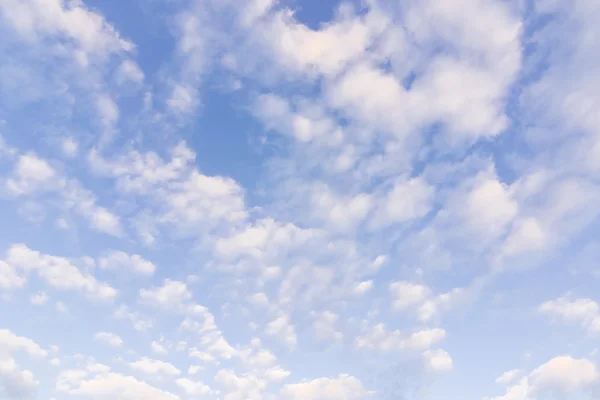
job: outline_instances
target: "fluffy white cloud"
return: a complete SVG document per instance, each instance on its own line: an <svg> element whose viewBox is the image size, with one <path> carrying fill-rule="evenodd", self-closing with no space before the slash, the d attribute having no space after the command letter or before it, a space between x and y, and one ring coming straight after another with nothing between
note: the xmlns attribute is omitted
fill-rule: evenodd
<svg viewBox="0 0 600 400"><path fill-rule="evenodd" d="M65 137L62 141L60 145L61 150L65 157L71 158L76 157L79 151L79 143L72 137Z"/></svg>
<svg viewBox="0 0 600 400"><path fill-rule="evenodd" d="M168 351L165 346L160 343L156 341L153 341L151 344L151 349L155 354L164 355L168 354Z"/></svg>
<svg viewBox="0 0 600 400"><path fill-rule="evenodd" d="M513 369L515 370L511 370L504 373L496 379L496 383L502 384L504 385L508 385L515 381L515 380L521 373L521 371L517 369Z"/></svg>
<svg viewBox="0 0 600 400"><path fill-rule="evenodd" d="M103 269L116 270L114 269L123 270L130 270L134 273L147 276L153 274L157 267L151 262L146 260L139 255L135 254L130 255L121 251L112 251L105 256L100 258L98 262L99 267Z"/></svg>
<svg viewBox="0 0 600 400"><path fill-rule="evenodd" d="M600 377L596 365L590 361L585 359L576 359L566 356L561 356L553 359L532 371L529 377L531 384L539 390L551 389L552 390L558 390L562 393L571 393L579 389L590 385L597 382Z"/></svg>
<svg viewBox="0 0 600 400"><path fill-rule="evenodd" d="M19 156L13 171L12 177L6 181L6 187L11 194L18 195L28 194L39 191L43 191L54 190L64 185L64 181L53 167L46 161L31 153Z"/></svg>
<svg viewBox="0 0 600 400"><path fill-rule="evenodd" d="M292 348L296 346L297 342L297 338L296 331L294 325L290 321L288 315L281 315L272 321L268 323L265 329L265 334L276 337L284 343Z"/></svg>
<svg viewBox="0 0 600 400"><path fill-rule="evenodd" d="M313 326L316 338L321 341L325 341L329 340L338 341L342 340L344 336L343 333L337 330L335 325L340 316L330 311L324 311L319 313L315 313L313 316L314 320L313 322Z"/></svg>
<svg viewBox="0 0 600 400"><path fill-rule="evenodd" d="M141 289L139 293L139 301L142 303L163 308L167 310L181 310L185 304L193 297L187 286L184 282L169 280L168 279L164 281L162 286L149 289Z"/></svg>
<svg viewBox="0 0 600 400"><path fill-rule="evenodd" d="M46 35L59 37L66 36L76 44L77 48L90 55L107 56L110 52L129 51L133 49L133 44L120 38L114 27L107 23L102 16L89 10L81 2L67 3L59 0L43 1L37 0L17 1L7 0L0 3L0 10L5 21L18 33L31 40L40 40Z"/></svg>
<svg viewBox="0 0 600 400"><path fill-rule="evenodd" d="M434 189L421 178L415 178L405 182L397 183L385 196L377 210L371 223L372 228L386 227L395 223L408 221L421 218L429 212L432 206Z"/></svg>
<svg viewBox="0 0 600 400"><path fill-rule="evenodd" d="M236 230L229 236L222 237L216 240L214 247L216 254L220 257L226 260L234 259L238 257L247 256L261 260L270 257L275 257L279 251L290 251L297 248L301 248L310 240L318 236L319 232L316 230L302 229L292 224L287 224L283 225L272 219L264 219L255 222L254 224L246 227L244 229Z"/></svg>
<svg viewBox="0 0 600 400"><path fill-rule="evenodd" d="M113 300L117 296L117 291L108 284L98 281L91 275L82 271L70 261L65 258L48 255L29 249L25 244L18 244L10 247L7 253L5 260L7 263L28 273L34 272L42 279L46 281L49 285L61 290L71 290L78 291L93 299L105 301Z"/></svg>
<svg viewBox="0 0 600 400"><path fill-rule="evenodd" d="M141 39L139 55L162 52L172 44L172 59L133 61L135 44L123 39L107 20L118 17L122 7L89 9L79 0L0 0L0 77L0 131L32 149L21 154L0 140L1 190L11 200L2 211L7 227L0 237L25 236L34 245L50 249L58 239L79 250L102 255L95 260L49 256L16 244L0 262L0 286L9 322L34 309L26 305L46 303L48 293L60 314L46 327L50 337L69 342L70 325L83 327L92 318L100 339L115 346L138 343L156 355L169 355L169 362L146 357L126 348L111 361L130 370L134 377L119 375L102 354L70 354L80 342L62 343L50 364L32 363L23 371L12 351L41 352L25 340L0 332L0 397L32 397L47 368L66 365L56 382L54 395L43 381L41 397L178 400L169 387L184 398L361 400L386 395L374 376L401 358L421 363L407 374L394 369L394 379L407 376L424 393L437 372L451 371L463 352L486 347L489 338L476 325L466 325L480 343L452 343L452 355L437 347L447 334L441 316L480 293L483 286L495 279L493 298L473 303L474 313L486 312L479 307L519 305L523 293L509 286L519 279L497 279L502 272L558 254L547 263L552 286L569 285L581 276L565 276L563 264L596 233L598 220L600 155L597 37L598 8L592 0L538 0L532 8L519 1L481 0L445 0L341 2L330 19L307 4L294 13L285 3L272 0L197 0L143 5L138 11L157 22L148 33L133 14L125 28ZM508 387L499 400L534 400L577 397L600 384L595 363L566 356L554 359L529 373L509 371L496 380ZM595 335L600 328L600 309L594 300L568 296L542 304L539 312L572 323ZM95 299L115 299L117 286L123 303L109 319L102 307L85 314L73 300L81 292ZM179 266L158 271L161 276L142 287L110 270L152 276L158 268L145 258ZM349 375L337 375L346 357L359 360ZM438 391L461 397L459 386L443 381ZM585 355L591 337L567 340ZM500 334L511 327L490 318L491 327ZM543 334L535 357L548 356ZM336 342L335 348L321 352L322 341ZM112 251L118 238L129 252ZM414 396L395 387L392 397ZM315 362L320 367L318 376L308 375ZM540 327L525 320L533 336ZM209 96L204 97L202 82L210 83ZM339 350L342 362L327 362ZM81 165L83 151L92 174ZM482 373L489 375L491 364L482 363ZM14 222L18 217L30 221L22 227ZM248 143L230 143L247 135ZM90 230L115 236L90 235ZM193 112L204 104L206 113Z"/></svg>
<svg viewBox="0 0 600 400"><path fill-rule="evenodd" d="M282 398L293 400L358 400L369 397L369 393L358 379L350 375L342 374L334 378L319 378L301 383L291 384L285 385L282 389L280 394Z"/></svg>
<svg viewBox="0 0 600 400"><path fill-rule="evenodd" d="M425 350L437 343L445 338L446 334L445 330L438 328L416 331L411 333L398 330L388 331L383 323L367 328L365 334L356 338L355 346L360 349L376 349L382 351L400 351Z"/></svg>
<svg viewBox="0 0 600 400"><path fill-rule="evenodd" d="M4 182L6 189L12 196L21 197L25 196L29 197L48 192L57 194L61 200L61 207L67 211L73 211L87 220L92 229L115 236L121 236L123 232L119 217L103 207L98 205L96 197L93 193L83 187L80 182L74 179L69 179L60 172L47 161L32 153L19 155L11 175Z"/></svg>
<svg viewBox="0 0 600 400"><path fill-rule="evenodd" d="M130 367L135 370L143 373L149 375L160 376L158 375L176 376L181 374L181 371L171 364L170 363L159 360L150 359L146 357L142 358L142 359L129 363Z"/></svg>
<svg viewBox="0 0 600 400"><path fill-rule="evenodd" d="M237 223L244 220L247 215L242 189L233 179L217 176L205 176L194 167L195 153L183 142L171 149L171 162L166 162L154 152L141 153L133 151L112 160L106 160L96 151L91 152L88 159L92 169L96 174L115 177L118 190L129 196L148 196L152 201L147 209L141 210L135 219L135 225L142 240L151 245L155 241L160 226L168 226L180 235L207 233L219 227L221 223Z"/></svg>
<svg viewBox="0 0 600 400"><path fill-rule="evenodd" d="M1 395L8 400L34 399L39 383L34 377L31 371L27 370L21 370L14 359L0 354L0 395Z"/></svg>
<svg viewBox="0 0 600 400"><path fill-rule="evenodd" d="M430 296L430 289L424 285L409 283L411 282L392 282L389 288L390 292L394 298L393 302L393 306L395 309L402 310L422 303Z"/></svg>
<svg viewBox="0 0 600 400"><path fill-rule="evenodd" d="M129 80L139 84L143 83L144 79L144 73L136 63L129 59L122 62L117 72L117 78L118 82L122 84Z"/></svg>
<svg viewBox="0 0 600 400"><path fill-rule="evenodd" d="M113 347L120 347L123 345L123 341L121 337L113 333L107 332L98 332L94 337L95 341L101 342Z"/></svg>
<svg viewBox="0 0 600 400"><path fill-rule="evenodd" d="M94 400L99 400L109 398L117 400L140 400L152 398L158 400L179 400L179 397L171 393L156 388L148 384L133 377L110 372L111 373L101 374L87 378L87 371L64 371L58 376L56 387L59 392L68 394L82 398Z"/></svg>
<svg viewBox="0 0 600 400"><path fill-rule="evenodd" d="M441 349L437 349L433 350L428 350L423 353L423 356L426 367L430 370L434 372L444 372L449 371L453 369L453 361L450 355L445 351Z"/></svg>
<svg viewBox="0 0 600 400"><path fill-rule="evenodd" d="M553 300L544 303L539 306L539 311L552 317L561 319L567 322L572 322L580 324L583 328L588 330L591 333L600 333L600 305L593 300L584 298L578 299L572 299L570 295Z"/></svg>
<svg viewBox="0 0 600 400"><path fill-rule="evenodd" d="M28 338L18 336L8 329L0 329L0 349L3 353L8 352L22 351L33 357L46 357L48 353L44 350L34 341Z"/></svg>
<svg viewBox="0 0 600 400"><path fill-rule="evenodd" d="M132 324L135 330L140 331L145 331L152 327L153 323L150 319L143 317L139 312L133 311L125 305L120 305L117 309L114 314L115 318L129 320Z"/></svg>
<svg viewBox="0 0 600 400"><path fill-rule="evenodd" d="M556 396L565 397L574 396L579 391L583 389L590 388L600 382L600 376L597 368L595 364L589 360L585 359L575 359L569 356L559 356L548 361L534 370L526 377L522 379L517 383L507 388L506 394L502 396L491 398L488 400L535 400L546 394L551 393Z"/></svg>
<svg viewBox="0 0 600 400"><path fill-rule="evenodd" d="M18 274L15 268L11 265L1 260L0 261L0 287L3 289L20 288L24 286L26 282L26 279Z"/></svg>
<svg viewBox="0 0 600 400"><path fill-rule="evenodd" d="M10 330L4 329L0 329L0 395L9 400L17 400L34 398L39 383L34 377L31 371L21 369L11 354L18 352L22 352L33 358L42 358L47 356L48 352L40 347L37 343L27 337L18 336Z"/></svg>
<svg viewBox="0 0 600 400"><path fill-rule="evenodd" d="M433 294L430 288L421 284L417 284L405 281L392 282L388 288L392 297L392 307L397 310L404 310L415 311L419 320L425 322L429 321L443 312L448 310L463 299L467 293L464 288L456 288L448 292L437 295Z"/></svg>
<svg viewBox="0 0 600 400"><path fill-rule="evenodd" d="M36 305L41 305L45 304L48 300L49 299L48 295L44 292L40 292L36 294L35 294L30 297L30 300L31 304Z"/></svg>
<svg viewBox="0 0 600 400"><path fill-rule="evenodd" d="M119 119L120 112L118 106L112 98L107 95L100 95L97 100L96 107L101 120L105 126L110 126L116 123Z"/></svg>
<svg viewBox="0 0 600 400"><path fill-rule="evenodd" d="M207 395L211 393L210 387L201 382L192 380L187 378L179 378L174 382L189 396L202 396Z"/></svg>

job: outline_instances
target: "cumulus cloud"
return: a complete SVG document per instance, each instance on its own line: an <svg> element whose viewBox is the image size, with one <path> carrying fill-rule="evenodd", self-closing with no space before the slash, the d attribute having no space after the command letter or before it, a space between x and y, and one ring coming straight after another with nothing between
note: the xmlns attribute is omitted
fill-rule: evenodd
<svg viewBox="0 0 600 400"><path fill-rule="evenodd" d="M43 358L47 356L48 352L40 347L40 345L28 338L19 336L7 329L0 329L0 394L10 400L32 399L35 398L39 382L35 379L33 374L30 370L22 369L11 355L15 353L22 352L35 359Z"/></svg>
<svg viewBox="0 0 600 400"><path fill-rule="evenodd" d="M19 156L9 177L4 182L6 191L13 197L31 197L47 193L53 193L59 196L62 209L68 211L72 210L87 220L91 228L97 231L116 236L121 236L123 232L119 217L103 207L98 205L96 196L90 191L84 188L79 181L67 177L53 166L46 160L33 153L27 153Z"/></svg>
<svg viewBox="0 0 600 400"><path fill-rule="evenodd" d="M35 398L36 393L39 383L34 377L31 371L27 370L21 370L14 360L14 359L0 355L0 394L9 400L14 400L31 399Z"/></svg>
<svg viewBox="0 0 600 400"><path fill-rule="evenodd" d="M572 296L566 296L545 302L539 306L539 311L548 316L568 322L579 324L583 328L587 330L592 334L596 334L600 332L600 306L594 300L585 298L573 299Z"/></svg>
<svg viewBox="0 0 600 400"><path fill-rule="evenodd" d="M285 385L281 391L281 397L296 400L314 400L319 399L326 400L361 399L367 397L369 393L358 379L349 375L342 374L334 378L320 378L300 383Z"/></svg>
<svg viewBox="0 0 600 400"><path fill-rule="evenodd" d="M148 375L157 376L162 375L171 376L175 376L180 375L181 371L171 364L170 363L158 360L155 360L144 357L142 359L129 363L130 368Z"/></svg>
<svg viewBox="0 0 600 400"><path fill-rule="evenodd" d="M171 160L167 162L154 152L140 153L134 150L113 160L104 159L96 150L89 154L88 160L93 171L99 175L110 176L117 179L117 187L124 194L133 196L140 195L149 196L153 201L147 209L140 211L135 221L138 232L143 241L151 245L157 237L159 226L168 226L180 235L188 235L194 233L209 232L218 227L220 223L234 223L245 220L247 214L242 189L234 180L224 177L203 175L194 167L195 153L183 142L171 149Z"/></svg>
<svg viewBox="0 0 600 400"><path fill-rule="evenodd" d="M590 388L598 384L600 376L595 364L589 360L585 359L575 359L569 356L560 356L552 359L533 370L527 377L523 378L518 382L507 388L505 395L492 398L488 400L515 400L519 399L534 400L550 393L556 396L573 396L581 390Z"/></svg>
<svg viewBox="0 0 600 400"><path fill-rule="evenodd" d="M539 271L522 267L543 264L548 286L568 286L581 279L573 256L595 236L600 215L599 164L597 49L598 8L592 0L539 0L533 6L497 0L443 0L342 2L330 10L306 4L293 11L287 3L270 0L211 0L145 4L134 9L91 7L78 0L0 0L0 76L0 178L5 236L18 238L0 262L0 288L9 321L24 319L60 342L48 363L26 365L18 356L45 356L47 351L27 339L0 329L0 398L32 398L47 368L61 368L54 390L57 397L174 400L179 398L360 400L387 394L373 376L400 359L416 360L420 366L400 374L425 393L437 373L452 371L463 354L487 347L489 338L470 317L519 306ZM600 385L594 361L561 355L536 368L508 371L496 379L507 391L495 400L530 400L579 397ZM539 305L539 314L579 326L587 335L565 339L586 355L600 326L597 300L571 294ZM457 329L442 316L466 303L465 329L478 339L468 347L452 340L452 355L438 346ZM89 355L68 340L75 325L97 327L84 337L115 347L116 357L109 361L92 345ZM534 321L523 319L523 327L540 340L536 358L557 354ZM115 309L99 304L83 315L76 299L81 294L95 300L122 300ZM42 327L27 313L45 310L58 317ZM31 248L50 249L59 245L73 250L73 257L44 254ZM510 328L502 318L491 318L488 325L501 337ZM443 380L439 389L449 396L466 397L457 389ZM393 398L420 396L407 387L394 388ZM149 278L144 286L121 275L121 271ZM140 48L119 33L117 25L138 39ZM46 304L51 297L56 310L28 306ZM343 371L344 360L356 360L351 371ZM480 367L492 378L490 360ZM133 16L122 26L121 10ZM134 376L117 373L117 364ZM483 292L486 301L471 302Z"/></svg>
<svg viewBox="0 0 600 400"><path fill-rule="evenodd" d="M180 400L178 396L150 385L133 377L111 372L89 377L86 371L79 371L63 371L57 379L57 383L56 387L59 392L87 399L100 400L108 397L113 399L124 400L128 399L139 400L151 398L159 400Z"/></svg>
<svg viewBox="0 0 600 400"><path fill-rule="evenodd" d="M281 315L272 321L268 323L265 329L265 332L267 335L276 337L291 348L295 347L297 343L297 337L295 327L289 322L289 317L285 315Z"/></svg>
<svg viewBox="0 0 600 400"><path fill-rule="evenodd" d="M103 301L112 301L117 295L117 290L106 283L97 281L94 276L82 271L67 258L60 257L43 254L29 248L23 244L16 244L9 248L5 259L6 263L10 264L26 273L34 273L53 287L60 290L69 290L81 292L91 299Z"/></svg>
<svg viewBox="0 0 600 400"><path fill-rule="evenodd" d="M142 303L163 308L169 310L181 310L185 304L193 297L187 286L184 282L169 280L168 279L164 281L162 286L149 289L141 289L139 293L139 301Z"/></svg>
<svg viewBox="0 0 600 400"><path fill-rule="evenodd" d="M398 330L389 331L382 323L368 328L363 336L356 337L355 346L360 349L375 349L381 351L398 351L425 350L437 343L445 338L446 334L445 330L438 328L429 329L412 332L406 332Z"/></svg>
<svg viewBox="0 0 600 400"><path fill-rule="evenodd" d="M98 262L99 267L103 269L114 270L130 270L136 274L145 275L153 275L156 269L155 265L149 261L146 260L139 255L135 254L130 255L121 251L112 251L105 256L100 258Z"/></svg>
<svg viewBox="0 0 600 400"><path fill-rule="evenodd" d="M123 341L121 337L113 333L107 332L98 332L94 337L95 341L101 342L108 345L112 347L120 347L123 345Z"/></svg>

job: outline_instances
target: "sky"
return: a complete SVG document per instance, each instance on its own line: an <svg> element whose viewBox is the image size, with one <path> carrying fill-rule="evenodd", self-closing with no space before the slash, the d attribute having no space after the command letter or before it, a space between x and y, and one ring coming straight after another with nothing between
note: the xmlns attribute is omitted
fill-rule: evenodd
<svg viewBox="0 0 600 400"><path fill-rule="evenodd" d="M600 2L593 0L0 0L0 400L591 400L600 398L600 293Z"/></svg>

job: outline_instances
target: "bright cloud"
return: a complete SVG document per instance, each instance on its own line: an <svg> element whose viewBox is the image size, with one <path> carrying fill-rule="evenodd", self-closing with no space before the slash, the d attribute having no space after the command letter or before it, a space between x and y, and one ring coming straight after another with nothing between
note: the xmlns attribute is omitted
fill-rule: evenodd
<svg viewBox="0 0 600 400"><path fill-rule="evenodd" d="M94 2L86 0L0 0L0 397L4 399L323 400L438 397L497 400L588 399L597 397L600 381L596 356L600 317L597 281L600 277L600 141L599 8L594 0L465 0L292 2L268 0L203 0L135 2Z"/></svg>

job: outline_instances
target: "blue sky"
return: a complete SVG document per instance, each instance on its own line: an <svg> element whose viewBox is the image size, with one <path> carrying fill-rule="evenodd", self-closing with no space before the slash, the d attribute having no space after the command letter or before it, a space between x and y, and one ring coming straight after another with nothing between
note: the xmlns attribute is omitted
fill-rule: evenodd
<svg viewBox="0 0 600 400"><path fill-rule="evenodd" d="M121 1L0 0L0 398L10 400L350 400L425 399L498 400L594 399L600 396L598 361L600 252L600 147L599 4L591 0L422 0L418 1L182 0Z"/></svg>

